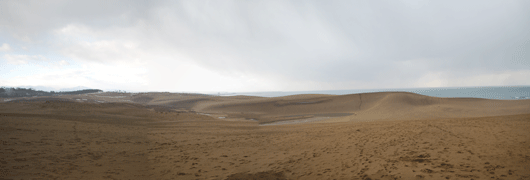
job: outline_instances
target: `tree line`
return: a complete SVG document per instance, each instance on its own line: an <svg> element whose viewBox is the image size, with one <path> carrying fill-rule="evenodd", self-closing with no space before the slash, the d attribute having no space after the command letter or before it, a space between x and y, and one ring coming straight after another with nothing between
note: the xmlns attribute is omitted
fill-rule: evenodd
<svg viewBox="0 0 530 180"><path fill-rule="evenodd" d="M25 97L42 96L46 96L67 95L73 95L91 93L103 92L102 90L98 89L87 89L75 91L57 91L59 92L51 91L47 92L49 91L36 90L32 88L24 88L0 87L0 97L4 98L11 97Z"/></svg>

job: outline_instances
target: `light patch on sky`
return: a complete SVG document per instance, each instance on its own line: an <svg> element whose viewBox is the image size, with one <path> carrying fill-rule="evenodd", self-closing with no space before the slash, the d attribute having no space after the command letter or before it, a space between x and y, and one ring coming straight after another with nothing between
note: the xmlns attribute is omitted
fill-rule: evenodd
<svg viewBox="0 0 530 180"><path fill-rule="evenodd" d="M411 0L385 1L138 1L125 2L96 0L92 1L7 1L0 1L0 86L43 86L57 89L81 86L104 89L118 89L132 91L211 92L296 91L393 88L476 86L530 85L530 12L524 7L530 7L530 1L519 0L509 1L433 1Z"/></svg>
<svg viewBox="0 0 530 180"><path fill-rule="evenodd" d="M41 55L17 55L5 54L3 58L9 64L17 65L26 64L31 61L46 61L47 59L47 58Z"/></svg>
<svg viewBox="0 0 530 180"><path fill-rule="evenodd" d="M19 75L4 79L0 83L5 84L12 84L12 86L26 86L29 84L32 86L48 86L57 89L68 87L74 87L81 86L90 87L97 86L106 89L111 89L117 86L132 89L138 85L147 86L145 79L145 70L134 65L119 63L114 63L110 66L96 63L86 63L70 67L62 67L70 65L62 65L60 61L56 66L46 67L27 64L24 68L27 69L39 69L37 73L26 74L24 71L20 71Z"/></svg>
<svg viewBox="0 0 530 180"><path fill-rule="evenodd" d="M0 45L0 51L4 52L8 52L11 51L11 46L10 48L9 44L5 43L3 43L1 47Z"/></svg>

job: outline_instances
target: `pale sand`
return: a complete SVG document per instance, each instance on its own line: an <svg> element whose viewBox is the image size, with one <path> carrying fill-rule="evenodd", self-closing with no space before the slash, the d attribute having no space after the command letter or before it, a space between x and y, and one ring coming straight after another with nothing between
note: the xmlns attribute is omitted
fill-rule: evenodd
<svg viewBox="0 0 530 180"><path fill-rule="evenodd" d="M329 117L313 117L311 118L302 119L292 120L281 121L277 122L269 123L260 124L260 126L269 126L278 125L295 124L309 123L323 121L331 118Z"/></svg>
<svg viewBox="0 0 530 180"><path fill-rule="evenodd" d="M301 95L277 98L243 97L209 97L153 93L134 97L126 94L110 95L126 97L109 99L135 100L141 105L120 103L106 104L71 102L18 102L0 103L0 139L2 143L0 150L0 178L18 179L253 179L381 179L530 179L530 100L511 101L499 100L434 98L408 93L378 93L339 96L319 95ZM311 123L259 126L266 123L300 122L308 119L319 120L327 117L331 118ZM67 96L63 98L97 100L87 96ZM160 105L174 104L180 113ZM222 115L228 117L224 119L215 118ZM198 112L185 112L192 109ZM245 120L255 118L259 121Z"/></svg>

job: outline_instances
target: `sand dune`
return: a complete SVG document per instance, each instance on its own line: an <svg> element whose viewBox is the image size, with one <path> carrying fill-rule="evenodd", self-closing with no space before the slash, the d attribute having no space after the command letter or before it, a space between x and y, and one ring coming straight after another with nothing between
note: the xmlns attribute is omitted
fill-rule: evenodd
<svg viewBox="0 0 530 180"><path fill-rule="evenodd" d="M397 92L387 92L383 93L369 93L346 95L301 95L273 98L262 98L234 101L224 101L204 102L194 110L212 113L226 113L230 117L238 118L255 119L263 123L282 120L288 120L305 118L317 116L324 117L330 117L345 116L340 118L333 118L327 121L356 121L379 120L406 120L431 118L474 117L479 117L505 115L522 114L530 112L530 100L496 100L469 98L440 98L425 96L413 93Z"/></svg>
<svg viewBox="0 0 530 180"><path fill-rule="evenodd" d="M329 117L327 122L364 121L393 120L406 120L432 118L486 117L490 116L523 114L530 111L530 100L497 100L470 98L439 98L404 92L383 92L379 93L370 93L343 95L327 95L309 94L270 98L249 96L215 96L195 94L157 93L101 93L75 96L71 95L58 97L72 100L87 99L81 102L114 102L118 103L125 102L153 106L168 107L175 110L200 112L225 117L229 120L256 120L262 123L267 123L321 117Z"/></svg>
<svg viewBox="0 0 530 180"><path fill-rule="evenodd" d="M187 94L153 93L137 94L115 93L80 96L66 96L50 98L27 98L0 103L0 139L2 143L0 150L0 178L7 179L280 179L530 179L530 100L494 100L466 98L437 98L408 93L372 93L345 95L301 95L272 98L242 96L234 97L222 97ZM81 102L74 99L88 99Z"/></svg>
<svg viewBox="0 0 530 180"><path fill-rule="evenodd" d="M256 178L262 176L269 178L288 179L492 179L526 179L530 177L528 142L530 133L525 129L529 127L530 114L498 117L380 122L308 124L257 127L250 123L226 122L222 123L217 121L177 123L158 127L158 133L151 137L160 141L156 153L158 157L157 166L167 170L157 174L168 180L176 175L181 179L217 179ZM171 153L178 149L182 153Z"/></svg>

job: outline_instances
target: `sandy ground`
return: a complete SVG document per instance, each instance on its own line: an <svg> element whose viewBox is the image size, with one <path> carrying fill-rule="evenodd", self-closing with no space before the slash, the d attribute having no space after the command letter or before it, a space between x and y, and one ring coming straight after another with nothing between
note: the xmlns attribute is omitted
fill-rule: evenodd
<svg viewBox="0 0 530 180"><path fill-rule="evenodd" d="M252 123L245 123L211 121L176 123L157 126L151 138L157 140L157 150L150 153L156 156L157 176L166 179L223 179L236 176L257 177L264 173L270 176L277 174L280 179L526 179L530 178L530 132L530 115L518 115L497 117L433 120L378 122L313 124L257 127Z"/></svg>
<svg viewBox="0 0 530 180"><path fill-rule="evenodd" d="M0 103L0 178L7 179L530 179L530 101L525 100L513 101L435 98L406 93L380 93L340 96L316 95L302 95L277 98L243 97L206 97L194 95L159 94L123 95L139 102L131 103L78 102L75 97L67 97L71 102L37 100L33 102L12 102ZM310 122L295 124L289 122Z"/></svg>

